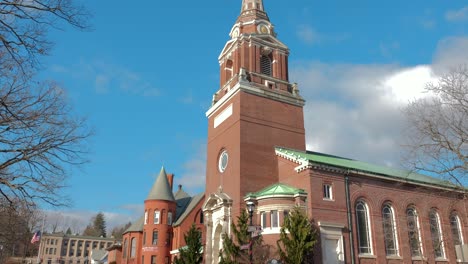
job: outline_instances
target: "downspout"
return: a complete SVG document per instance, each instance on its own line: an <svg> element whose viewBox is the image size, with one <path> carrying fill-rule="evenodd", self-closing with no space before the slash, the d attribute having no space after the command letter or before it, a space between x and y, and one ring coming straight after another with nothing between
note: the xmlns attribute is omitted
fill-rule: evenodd
<svg viewBox="0 0 468 264"><path fill-rule="evenodd" d="M350 240L350 244L351 250L350 249L351 260L351 264L355 264L355 259L354 252L355 252L353 231L352 224L352 220L351 205L349 189L349 177L345 175L345 189L346 201L347 213L348 227Z"/></svg>

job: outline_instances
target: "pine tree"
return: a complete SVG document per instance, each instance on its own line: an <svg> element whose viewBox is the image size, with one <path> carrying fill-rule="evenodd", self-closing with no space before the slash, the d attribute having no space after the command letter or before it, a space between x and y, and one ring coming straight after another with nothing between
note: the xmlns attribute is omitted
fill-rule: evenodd
<svg viewBox="0 0 468 264"><path fill-rule="evenodd" d="M93 226L96 231L98 232L98 236L106 237L106 224L104 216L105 215L101 212L99 212L96 216L94 220Z"/></svg>
<svg viewBox="0 0 468 264"><path fill-rule="evenodd" d="M69 226L68 229L66 231L66 235L71 235L72 233L71 229Z"/></svg>
<svg viewBox="0 0 468 264"><path fill-rule="evenodd" d="M249 217L246 210L242 210L240 215L237 218L237 224L232 223L231 228L233 235L222 234L223 244L223 249L220 255L220 264L227 264L250 263L249 256L249 251L246 249L241 249L241 246L249 245L250 241L252 244L253 258L252 263L265 263L268 259L270 250L269 246L264 244L261 236L256 237L251 239L250 233L248 231L249 221Z"/></svg>
<svg viewBox="0 0 468 264"><path fill-rule="evenodd" d="M191 227L184 235L184 239L186 244L186 248L181 248L179 258L175 259L175 264L197 264L202 263L202 254L201 250L203 246L201 242L201 231L196 228L193 223Z"/></svg>
<svg viewBox="0 0 468 264"><path fill-rule="evenodd" d="M92 223L88 225L85 229L83 233L84 236L89 236L106 237L106 224L103 212L99 212L96 216L91 219Z"/></svg>
<svg viewBox="0 0 468 264"><path fill-rule="evenodd" d="M282 261L289 264L302 264L310 253L311 254L313 248L317 241L317 232L307 217L304 211L297 206L284 221L280 233L280 238L277 242L278 248L278 252Z"/></svg>

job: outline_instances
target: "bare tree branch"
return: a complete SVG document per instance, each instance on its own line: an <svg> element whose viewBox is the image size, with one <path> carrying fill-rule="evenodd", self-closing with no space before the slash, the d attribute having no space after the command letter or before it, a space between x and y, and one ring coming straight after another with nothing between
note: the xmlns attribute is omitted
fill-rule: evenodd
<svg viewBox="0 0 468 264"><path fill-rule="evenodd" d="M411 102L404 111L408 119L409 137L409 142L405 146L408 151L408 156L406 160L414 170L427 172L431 174L439 176L459 186L464 186L467 184L468 160L468 67L465 65L452 70L448 73L440 78L437 83L427 85L426 90L430 96Z"/></svg>
<svg viewBox="0 0 468 264"><path fill-rule="evenodd" d="M13 68L19 68L21 72L27 72L32 69L36 69L39 65L39 57L48 54L52 44L46 37L48 28L58 28L65 23L81 30L89 29L88 20L90 15L83 6L78 5L72 0L0 0L0 70L10 70Z"/></svg>
<svg viewBox="0 0 468 264"><path fill-rule="evenodd" d="M71 166L82 164L87 161L84 157L87 152L87 140L91 134L91 130L86 125L85 120L75 116L67 102L64 92L57 84L50 82L33 83L28 78L11 76L7 78L0 79L10 81L0 84L0 196L9 201L20 200L25 201L30 204L35 204L40 201L56 206L66 205L67 201L61 194L61 189L66 186L66 180Z"/></svg>

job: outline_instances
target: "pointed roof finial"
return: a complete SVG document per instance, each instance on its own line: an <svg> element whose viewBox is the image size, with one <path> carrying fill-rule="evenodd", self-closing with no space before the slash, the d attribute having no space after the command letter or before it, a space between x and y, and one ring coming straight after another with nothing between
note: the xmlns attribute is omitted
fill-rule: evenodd
<svg viewBox="0 0 468 264"><path fill-rule="evenodd" d="M158 200L175 201L167 176L165 169L162 167L158 177L157 178L146 200Z"/></svg>

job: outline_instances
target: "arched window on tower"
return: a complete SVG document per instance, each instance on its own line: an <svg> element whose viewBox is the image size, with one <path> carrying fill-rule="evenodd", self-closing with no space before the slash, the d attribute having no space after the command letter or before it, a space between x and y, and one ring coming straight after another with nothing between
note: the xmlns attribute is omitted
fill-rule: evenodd
<svg viewBox="0 0 468 264"><path fill-rule="evenodd" d="M431 209L429 216L430 227L433 244L434 253L436 258L445 258L445 253L442 234L441 229L439 216L435 209Z"/></svg>
<svg viewBox="0 0 468 264"><path fill-rule="evenodd" d="M157 245L158 243L158 232L157 230L153 230L152 243L153 245Z"/></svg>
<svg viewBox="0 0 468 264"><path fill-rule="evenodd" d="M154 213L154 224L160 224L160 211L155 210Z"/></svg>
<svg viewBox="0 0 468 264"><path fill-rule="evenodd" d="M169 211L168 213L167 222L168 225L172 225L172 221L173 217L172 216L172 212Z"/></svg>
<svg viewBox="0 0 468 264"><path fill-rule="evenodd" d="M396 229L396 225L394 211L390 203L385 203L382 209L382 218L384 235L384 239L386 251L387 256L399 256L398 250L398 246Z"/></svg>
<svg viewBox="0 0 468 264"><path fill-rule="evenodd" d="M226 74L226 81L228 81L232 78L233 74L233 61L229 59L226 62L225 68Z"/></svg>
<svg viewBox="0 0 468 264"><path fill-rule="evenodd" d="M371 238L370 227L369 212L367 204L363 200L359 200L356 204L356 218L357 228L359 247L359 254L372 254Z"/></svg>
<svg viewBox="0 0 468 264"><path fill-rule="evenodd" d="M263 55L262 55L260 59L261 73L265 75L271 76L272 74L272 61L270 57L271 56Z"/></svg>

